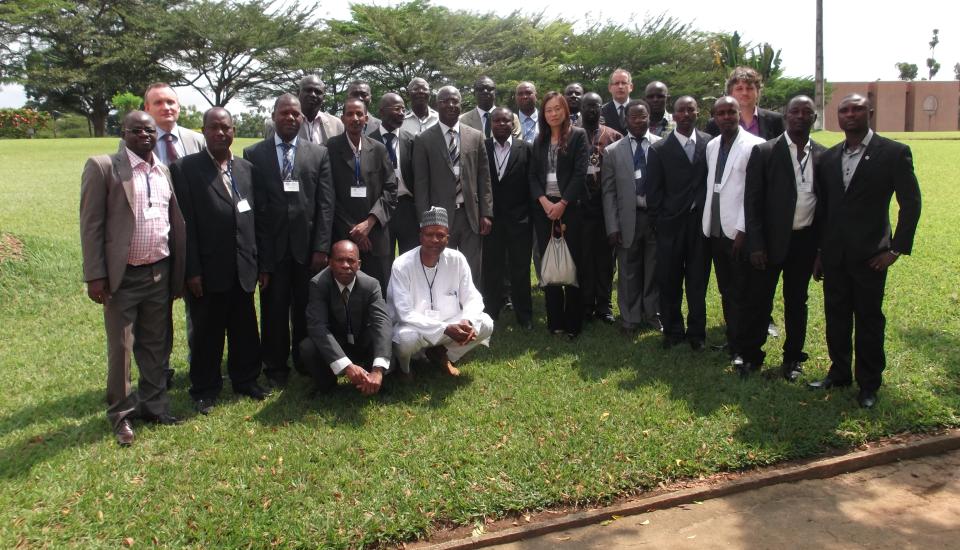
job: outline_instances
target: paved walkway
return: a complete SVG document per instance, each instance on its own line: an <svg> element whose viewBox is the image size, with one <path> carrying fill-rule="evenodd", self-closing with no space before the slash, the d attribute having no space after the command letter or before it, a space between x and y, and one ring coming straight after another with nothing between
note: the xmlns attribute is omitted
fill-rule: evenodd
<svg viewBox="0 0 960 550"><path fill-rule="evenodd" d="M949 453L900 462L825 479L782 484L695 504L618 519L605 525L596 525L554 533L527 540L494 547L503 550L610 549L654 548L665 549L743 548L748 549L843 549L960 548L960 450Z"/></svg>

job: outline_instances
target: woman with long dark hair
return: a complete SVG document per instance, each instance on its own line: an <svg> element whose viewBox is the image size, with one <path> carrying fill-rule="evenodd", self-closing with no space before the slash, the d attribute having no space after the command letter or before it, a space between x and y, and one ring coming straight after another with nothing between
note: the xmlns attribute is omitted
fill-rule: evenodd
<svg viewBox="0 0 960 550"><path fill-rule="evenodd" d="M553 235L564 232L574 264L580 264L582 217L579 200L585 185L588 157L588 145L585 130L571 126L568 105L562 94L552 90L544 96L540 109L539 134L535 140L529 178L532 198L535 202L534 219L539 248L542 254ZM583 318L583 310L580 287L572 285L548 286L544 289L548 329L555 334L565 334L572 339L580 335Z"/></svg>

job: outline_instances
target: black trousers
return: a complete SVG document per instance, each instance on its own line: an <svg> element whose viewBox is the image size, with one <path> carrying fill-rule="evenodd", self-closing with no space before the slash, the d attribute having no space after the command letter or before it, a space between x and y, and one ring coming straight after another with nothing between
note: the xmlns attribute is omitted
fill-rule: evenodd
<svg viewBox="0 0 960 550"><path fill-rule="evenodd" d="M657 228L656 242L657 246L656 269L660 292L660 316L666 338L676 340L686 338L692 341L704 341L706 336L706 295L710 272L710 253L707 249L708 241L702 234L702 212L698 209ZM688 312L685 328L681 305L685 290Z"/></svg>
<svg viewBox="0 0 960 550"><path fill-rule="evenodd" d="M305 310L308 298L309 267L301 264L289 256L277 262L268 285L260 291L262 354L265 373L272 378L285 379L289 374L288 359L292 353L295 365L299 367L299 349L297 345L306 335ZM292 327L292 346L291 343L291 325Z"/></svg>
<svg viewBox="0 0 960 550"><path fill-rule="evenodd" d="M602 216L598 217L584 216L583 220L582 243L582 261L578 266L581 289L585 315L602 314L612 314L612 287L616 257L615 250L611 247L607 238L605 225Z"/></svg>
<svg viewBox="0 0 960 550"><path fill-rule="evenodd" d="M260 345L253 294L243 290L237 280L229 291L216 293L206 292L199 299L187 293L195 336L190 365L190 394L193 399L213 398L219 395L223 385L220 369L223 353L225 335L228 342L227 370L234 390L257 380L261 370Z"/></svg>
<svg viewBox="0 0 960 550"><path fill-rule="evenodd" d="M333 374L329 364L322 361L319 349L311 338L305 338L300 342L299 349L305 367L316 382L318 391L329 391L337 386L337 376ZM370 353L372 348L367 337L362 335L356 345L351 345L337 339L343 350L351 361L369 372L372 371L373 358Z"/></svg>
<svg viewBox="0 0 960 550"><path fill-rule="evenodd" d="M794 231L783 264L768 264L764 271L750 267L747 271L747 286L749 290L745 303L741 334L738 346L745 361L758 365L764 364L765 355L762 349L768 334L768 326L778 282L782 272L785 327L786 333L783 349L783 362L804 362L807 358L804 348L808 316L808 288L812 273L817 247L816 236L812 227Z"/></svg>
<svg viewBox="0 0 960 550"><path fill-rule="evenodd" d="M532 306L530 272L532 248L532 234L529 222L519 222L499 217L494 220L492 231L483 238L482 291L486 312L496 320L504 301L504 278L509 279L509 291L517 321L522 324L532 321Z"/></svg>
<svg viewBox="0 0 960 550"><path fill-rule="evenodd" d="M577 336L581 331L583 319L582 293L578 286L567 285L544 287L548 331L563 331ZM582 230L582 214L578 205L570 202L567 206L561 221L566 227L566 242L579 275L580 267L582 263L581 248L581 240L578 236ZM534 206L534 215L537 239L541 256L552 236L554 223L549 220L539 205ZM552 203L560 200L551 198Z"/></svg>
<svg viewBox="0 0 960 550"><path fill-rule="evenodd" d="M738 337L742 322L747 280L747 271L750 267L749 263L743 256L746 250L741 250L740 257L734 257L732 248L734 241L724 236L709 238L712 262L721 296L722 307L726 328L726 335L728 350L731 354L739 354Z"/></svg>
<svg viewBox="0 0 960 550"><path fill-rule="evenodd" d="M884 340L885 318L882 308L887 271L877 272L869 267L866 260L845 260L838 264L824 264L824 296L826 320L826 337L828 350L832 363L828 374L832 379L843 381L851 379L851 368L854 349L856 356L854 375L858 384L862 390L876 391L882 385L882 373L885 368ZM855 342L851 343L855 329Z"/></svg>
<svg viewBox="0 0 960 550"><path fill-rule="evenodd" d="M412 196L405 195L398 198L397 206L388 223L390 231L390 251L398 250L397 254L403 254L419 245L419 226L415 203Z"/></svg>

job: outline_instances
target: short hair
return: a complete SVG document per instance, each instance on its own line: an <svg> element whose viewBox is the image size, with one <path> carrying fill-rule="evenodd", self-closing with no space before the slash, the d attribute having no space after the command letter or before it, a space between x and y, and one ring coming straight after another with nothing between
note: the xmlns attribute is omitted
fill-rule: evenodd
<svg viewBox="0 0 960 550"><path fill-rule="evenodd" d="M354 102L358 102L363 108L364 114L368 114L366 102L358 97L347 97L344 102L344 112L346 112L346 107L349 103Z"/></svg>
<svg viewBox="0 0 960 550"><path fill-rule="evenodd" d="M492 110L490 115L491 119L496 116L498 112L502 112L506 113L508 117L510 117L512 122L513 111L507 106L499 105L501 106L497 106Z"/></svg>
<svg viewBox="0 0 960 550"><path fill-rule="evenodd" d="M273 108L274 113L281 102L281 101L286 100L295 100L299 105L300 101L297 95L290 93L284 93L277 97L274 103Z"/></svg>
<svg viewBox="0 0 960 550"><path fill-rule="evenodd" d="M362 80L357 79L352 81L348 84L347 89L348 91L353 88L364 85L370 87L369 83L363 80Z"/></svg>
<svg viewBox="0 0 960 550"><path fill-rule="evenodd" d="M414 83L418 81L423 81L426 85L428 89L432 88L427 80L421 77L413 77L407 86L407 90L409 91L409 89L413 87Z"/></svg>
<svg viewBox="0 0 960 550"><path fill-rule="evenodd" d="M222 111L226 114L232 125L233 121L231 113L225 108L218 106L214 106L206 110L203 114L202 120L204 127L206 124L209 116L217 112Z"/></svg>
<svg viewBox="0 0 960 550"><path fill-rule="evenodd" d="M759 91L763 86L763 79L759 72L750 67L742 66L737 66L730 74L726 83L726 91L729 94L734 86L739 82L741 82L755 86Z"/></svg>
<svg viewBox="0 0 960 550"><path fill-rule="evenodd" d="M639 98L637 99L632 99L625 105L624 112L625 116L628 116L631 109L636 106L642 106L646 109L648 114L650 114L651 110L648 102L643 99Z"/></svg>
<svg viewBox="0 0 960 550"><path fill-rule="evenodd" d="M623 68L616 68L611 73L608 80L608 85L613 83L614 75L618 73L624 73L627 77L628 83L632 83L632 77L630 72Z"/></svg>
<svg viewBox="0 0 960 550"><path fill-rule="evenodd" d="M166 82L157 81L152 83L147 86L144 92L143 99L145 104L149 92L155 89L166 88L171 89L176 96L176 92L170 84Z"/></svg>

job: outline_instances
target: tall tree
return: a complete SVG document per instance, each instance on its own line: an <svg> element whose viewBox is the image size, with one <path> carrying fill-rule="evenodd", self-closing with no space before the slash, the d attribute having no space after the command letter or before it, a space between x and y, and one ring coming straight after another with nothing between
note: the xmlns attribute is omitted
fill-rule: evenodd
<svg viewBox="0 0 960 550"><path fill-rule="evenodd" d="M23 84L28 97L46 110L76 111L87 116L95 136L104 136L112 97L123 90L141 90L152 81L176 77L176 72L164 68L158 62L170 48L171 36L165 12L181 4L182 0L19 0L13 3L0 3L1 36L17 38L15 43L7 43L0 50L3 60L3 79Z"/></svg>
<svg viewBox="0 0 960 550"><path fill-rule="evenodd" d="M935 48L939 43L939 29L933 29L932 39L929 43L930 49L930 57L926 59L926 65L928 69L928 80L932 80L939 71L941 65L934 57Z"/></svg>

